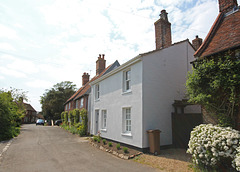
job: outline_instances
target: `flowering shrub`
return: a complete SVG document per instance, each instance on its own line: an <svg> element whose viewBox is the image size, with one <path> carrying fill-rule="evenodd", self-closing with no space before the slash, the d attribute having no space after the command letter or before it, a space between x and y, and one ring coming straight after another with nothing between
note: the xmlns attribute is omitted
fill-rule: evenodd
<svg viewBox="0 0 240 172"><path fill-rule="evenodd" d="M236 153L237 155L237 148L240 142L240 133L236 130L233 129L229 127L225 128L217 126L215 126L211 124L201 124L193 129L188 146L189 146L187 153L188 153L192 154L193 163L201 167L212 168L219 168L222 164L231 165L231 160L232 162L232 166L235 168L233 158L234 160ZM239 156L240 158L240 153Z"/></svg>
<svg viewBox="0 0 240 172"><path fill-rule="evenodd" d="M240 171L240 145L237 149L237 153L234 160L233 159L233 163L232 166L233 164L233 168L234 166L236 170L239 171Z"/></svg>

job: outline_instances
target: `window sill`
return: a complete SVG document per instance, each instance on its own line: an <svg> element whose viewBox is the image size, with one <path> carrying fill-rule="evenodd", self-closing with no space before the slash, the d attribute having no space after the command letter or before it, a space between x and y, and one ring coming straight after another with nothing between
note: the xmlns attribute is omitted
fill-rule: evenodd
<svg viewBox="0 0 240 172"><path fill-rule="evenodd" d="M100 99L96 99L95 102L101 101L100 100Z"/></svg>
<svg viewBox="0 0 240 172"><path fill-rule="evenodd" d="M100 129L101 131L106 132L107 132L107 129Z"/></svg>
<svg viewBox="0 0 240 172"><path fill-rule="evenodd" d="M132 137L132 134L130 133L121 133L122 136Z"/></svg>
<svg viewBox="0 0 240 172"><path fill-rule="evenodd" d="M128 94L132 93L132 90L130 90L122 92L122 95Z"/></svg>

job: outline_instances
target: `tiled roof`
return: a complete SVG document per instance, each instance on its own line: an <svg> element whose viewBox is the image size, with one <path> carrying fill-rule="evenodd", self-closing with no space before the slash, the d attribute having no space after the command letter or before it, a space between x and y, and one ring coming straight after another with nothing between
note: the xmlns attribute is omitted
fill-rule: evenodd
<svg viewBox="0 0 240 172"><path fill-rule="evenodd" d="M216 53L225 51L240 46L240 12L239 8L234 10L236 11L231 11L225 14L220 12L217 18L209 32L203 43L200 47L195 53L194 56L197 57L204 57L212 55Z"/></svg>
<svg viewBox="0 0 240 172"><path fill-rule="evenodd" d="M75 100L81 97L85 94L87 94L87 93L90 88L90 87L89 83L97 79L103 75L112 65L112 64L110 65L106 68L98 75L95 76L88 82L77 91L64 103L64 105L73 100Z"/></svg>
<svg viewBox="0 0 240 172"><path fill-rule="evenodd" d="M84 88L87 84L86 84L83 86L70 97L64 104L65 104L74 99Z"/></svg>
<svg viewBox="0 0 240 172"><path fill-rule="evenodd" d="M88 91L90 88L89 81L88 84L87 82L82 90L74 99L75 100L83 96L83 95L88 93Z"/></svg>
<svg viewBox="0 0 240 172"><path fill-rule="evenodd" d="M24 103L24 105L26 109L26 110L31 111L37 112L36 111L30 104Z"/></svg>

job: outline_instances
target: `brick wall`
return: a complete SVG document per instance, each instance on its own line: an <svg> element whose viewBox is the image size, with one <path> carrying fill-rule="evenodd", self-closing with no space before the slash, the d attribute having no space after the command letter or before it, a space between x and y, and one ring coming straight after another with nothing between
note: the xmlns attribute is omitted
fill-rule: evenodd
<svg viewBox="0 0 240 172"><path fill-rule="evenodd" d="M98 59L96 62L96 75L98 75L105 69L106 59L105 61L104 56L106 55L102 54L102 58L100 53Z"/></svg>
<svg viewBox="0 0 240 172"><path fill-rule="evenodd" d="M89 80L90 75L88 73L84 72L82 76L82 86L84 86Z"/></svg>
<svg viewBox="0 0 240 172"><path fill-rule="evenodd" d="M219 11L222 12L227 13L225 12L231 11L234 7L238 6L237 1L238 0L219 0Z"/></svg>
<svg viewBox="0 0 240 172"><path fill-rule="evenodd" d="M155 37L156 49L159 49L166 48L172 45L171 34L171 24L168 20L167 14L165 10L162 10L160 15L160 19L154 23L155 27Z"/></svg>
<svg viewBox="0 0 240 172"><path fill-rule="evenodd" d="M194 40L192 40L192 44L195 50L196 50L200 47L202 43L202 39L198 37L198 34Z"/></svg>

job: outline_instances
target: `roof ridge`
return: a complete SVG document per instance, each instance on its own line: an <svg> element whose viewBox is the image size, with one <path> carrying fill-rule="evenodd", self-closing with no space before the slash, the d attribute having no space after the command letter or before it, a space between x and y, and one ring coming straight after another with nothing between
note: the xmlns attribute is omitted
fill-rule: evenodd
<svg viewBox="0 0 240 172"><path fill-rule="evenodd" d="M187 39L173 43L172 45L171 43L171 46L165 48L157 49L143 53L138 54L141 56L142 56L146 55L150 53L152 53L166 49L173 46L181 43L187 41L190 43L188 37Z"/></svg>

